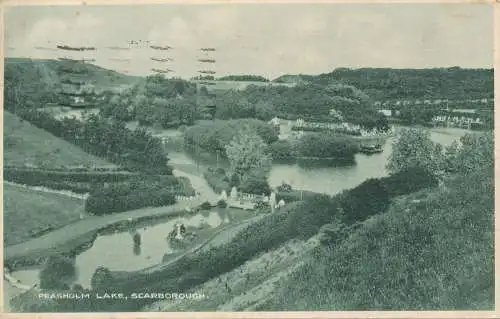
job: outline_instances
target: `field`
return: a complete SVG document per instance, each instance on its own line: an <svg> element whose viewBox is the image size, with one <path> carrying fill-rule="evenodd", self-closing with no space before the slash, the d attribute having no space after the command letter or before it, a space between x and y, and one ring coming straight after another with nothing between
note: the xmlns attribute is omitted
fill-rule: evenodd
<svg viewBox="0 0 500 319"><path fill-rule="evenodd" d="M270 82L248 81L209 81L217 84L213 85L208 85L206 86L209 91L221 91L232 90L244 90L247 86L251 85L264 86L286 86L290 87L295 86L295 83L278 83ZM191 82L199 83L204 81L195 80Z"/></svg>
<svg viewBox="0 0 500 319"><path fill-rule="evenodd" d="M65 166L91 165L114 167L116 166L104 160L89 154L77 147L45 131L38 128L33 125L4 110L4 165L9 166L21 166L25 164L50 168Z"/></svg>
<svg viewBox="0 0 500 319"><path fill-rule="evenodd" d="M21 242L30 238L31 232L36 232L42 230L50 225L55 228L72 222L80 219L80 214L84 212L84 201L79 199L69 197L62 195L50 193L44 193L37 191L22 188L10 185L4 185L4 245L12 245Z"/></svg>

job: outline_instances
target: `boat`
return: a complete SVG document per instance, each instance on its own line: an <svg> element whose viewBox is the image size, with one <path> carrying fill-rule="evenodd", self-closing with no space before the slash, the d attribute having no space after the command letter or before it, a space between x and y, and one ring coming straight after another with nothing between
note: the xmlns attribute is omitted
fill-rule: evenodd
<svg viewBox="0 0 500 319"><path fill-rule="evenodd" d="M378 144L374 144L370 145L362 145L360 151L362 153L368 155L372 154L381 153L383 152L382 145Z"/></svg>

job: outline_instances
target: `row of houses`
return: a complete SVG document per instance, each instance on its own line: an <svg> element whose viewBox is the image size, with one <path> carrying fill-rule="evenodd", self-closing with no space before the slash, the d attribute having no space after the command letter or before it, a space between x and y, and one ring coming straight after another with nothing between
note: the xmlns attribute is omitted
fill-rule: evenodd
<svg viewBox="0 0 500 319"><path fill-rule="evenodd" d="M480 99L456 100L443 99L439 99L429 100L430 99L422 100L400 100L378 101L374 102L374 106L395 106L418 105L429 105L452 104L490 104L494 102L494 98L484 98Z"/></svg>
<svg viewBox="0 0 500 319"><path fill-rule="evenodd" d="M476 116L475 117L473 113L469 116L463 116L451 115L438 115L432 118L432 122L435 126L450 127L457 127L471 129L479 129L485 124L480 118Z"/></svg>

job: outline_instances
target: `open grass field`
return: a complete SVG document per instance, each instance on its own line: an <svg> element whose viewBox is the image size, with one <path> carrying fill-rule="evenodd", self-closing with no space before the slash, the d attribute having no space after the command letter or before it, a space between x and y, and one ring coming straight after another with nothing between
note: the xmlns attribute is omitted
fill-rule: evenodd
<svg viewBox="0 0 500 319"><path fill-rule="evenodd" d="M31 231L38 231L50 225L55 228L72 222L80 219L80 213L84 213L84 201L82 200L52 193L44 193L10 185L4 185L4 245L11 245L22 242L30 238Z"/></svg>
<svg viewBox="0 0 500 319"><path fill-rule="evenodd" d="M209 91L215 91L238 90L244 90L247 86L251 85L264 86L284 86L291 87L297 85L294 83L280 83L270 82L248 81L226 81L222 80L220 81L209 81L217 84L213 85L208 85L206 86ZM193 80L193 82L198 83L205 82L203 81Z"/></svg>
<svg viewBox="0 0 500 319"><path fill-rule="evenodd" d="M66 166L90 165L115 167L116 165L110 163L104 160L89 154L74 145L55 136L44 130L38 128L26 121L22 121L19 117L8 112L4 111L4 165L9 166L21 166L28 164L50 168Z"/></svg>

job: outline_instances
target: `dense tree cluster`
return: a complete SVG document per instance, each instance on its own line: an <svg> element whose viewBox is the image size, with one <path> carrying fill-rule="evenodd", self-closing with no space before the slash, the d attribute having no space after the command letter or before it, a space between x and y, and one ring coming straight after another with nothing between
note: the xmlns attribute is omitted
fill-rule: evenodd
<svg viewBox="0 0 500 319"><path fill-rule="evenodd" d="M275 116L288 119L302 118L306 120L324 122L338 121L338 116L331 115L332 110L341 115L345 121L371 128L386 125L384 116L377 112L368 96L353 86L337 84L326 85L312 84L303 84L292 87L280 86L263 86L251 85L240 91L230 90L217 94L216 101L217 110L215 117L222 119L253 117L268 120Z"/></svg>
<svg viewBox="0 0 500 319"><path fill-rule="evenodd" d="M277 82L294 80L298 78L302 81L324 85L334 82L339 82L354 86L366 92L375 100L408 99L459 99L464 100L468 99L493 98L493 69L462 69L457 67L449 68L413 69L367 68L354 69L338 68L331 72L315 76L300 75L296 76L284 76L275 80Z"/></svg>
<svg viewBox="0 0 500 319"><path fill-rule="evenodd" d="M359 149L358 145L352 138L346 137L340 137L335 134L329 133L319 133L317 134L306 134L296 142L294 150L298 157L310 157L327 158L348 159L353 160L355 155Z"/></svg>
<svg viewBox="0 0 500 319"><path fill-rule="evenodd" d="M184 138L185 143L189 146L194 146L198 145L202 148L211 152L220 152L220 156L225 156L226 149L226 145L229 145L233 138L242 127L246 126L255 131L262 140L267 144L271 143L278 140L278 136L275 130L267 123L254 119L235 119L237 120L221 121L220 120L203 122L190 127L185 131Z"/></svg>
<svg viewBox="0 0 500 319"><path fill-rule="evenodd" d="M95 115L91 115L87 121L83 122L73 119L66 118L62 120L58 120L44 112L33 110L27 110L16 113L22 118L30 122L36 126L49 132L80 147L89 153L102 157L129 170L170 175L173 170L167 165L168 160L160 140L154 137L144 129L137 129L133 131L126 128L123 122L115 121L111 121Z"/></svg>
<svg viewBox="0 0 500 319"><path fill-rule="evenodd" d="M110 92L106 93L103 100L100 104L100 109L103 116L110 117L124 121L129 121L136 120L142 125L158 125L165 128L177 127L181 125L192 125L199 116L200 111L197 105L197 91L196 84L180 79L168 79L158 75L147 77L142 81L133 86L116 93Z"/></svg>

